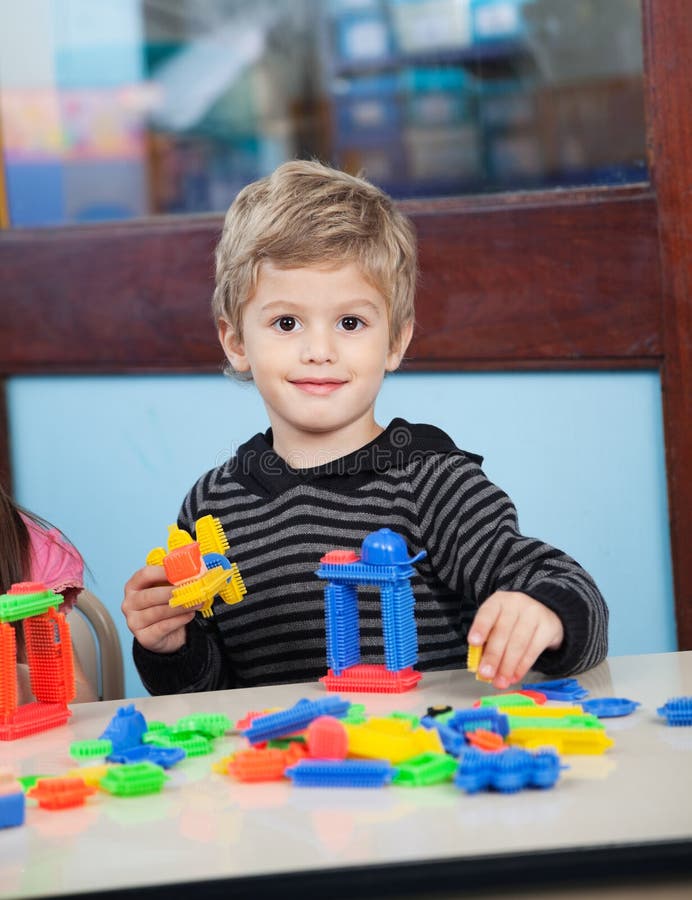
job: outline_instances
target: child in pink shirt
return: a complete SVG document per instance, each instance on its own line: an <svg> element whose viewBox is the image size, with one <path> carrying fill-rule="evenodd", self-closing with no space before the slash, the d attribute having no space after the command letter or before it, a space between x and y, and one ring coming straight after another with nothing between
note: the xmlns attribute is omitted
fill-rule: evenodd
<svg viewBox="0 0 692 900"><path fill-rule="evenodd" d="M61 607L65 612L71 609L84 586L84 565L80 554L59 531L32 514L19 509L0 485L0 593L5 593L14 582L40 582L64 597ZM18 698L20 705L32 701L28 668L21 629L18 628L17 641L18 671ZM84 702L98 699L83 670L75 651L74 664L76 688L75 702Z"/></svg>

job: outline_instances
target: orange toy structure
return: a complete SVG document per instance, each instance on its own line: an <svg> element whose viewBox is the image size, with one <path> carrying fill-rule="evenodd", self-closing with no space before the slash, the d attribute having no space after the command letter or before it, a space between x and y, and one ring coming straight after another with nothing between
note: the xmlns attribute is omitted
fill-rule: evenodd
<svg viewBox="0 0 692 900"><path fill-rule="evenodd" d="M208 515L195 521L195 541L188 532L173 525L169 526L167 549L156 547L146 556L146 565L163 565L168 580L174 587L170 602L171 607L198 608L204 617L212 617L212 605L215 597L219 597L227 604L239 603L247 591L236 563L230 563L224 555L230 547L219 518Z"/></svg>
<svg viewBox="0 0 692 900"><path fill-rule="evenodd" d="M63 598L40 583L25 583L14 584L7 593L0 596L0 740L12 740L64 724L72 714L67 705L75 697L75 685L72 648L69 626L63 614L56 610ZM36 702L18 705L16 632L11 623L22 621L32 690Z"/></svg>

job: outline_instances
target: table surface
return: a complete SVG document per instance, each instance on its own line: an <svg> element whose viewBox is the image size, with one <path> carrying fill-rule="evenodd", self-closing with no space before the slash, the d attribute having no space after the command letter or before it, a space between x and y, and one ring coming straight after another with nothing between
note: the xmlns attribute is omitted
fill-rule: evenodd
<svg viewBox="0 0 692 900"><path fill-rule="evenodd" d="M692 695L692 652L611 658L578 680L594 696L628 697L642 705L629 717L604 720L615 745L602 756L564 756L569 767L553 790L467 795L449 783L425 788L342 789L298 788L287 781L247 785L211 771L211 762L246 744L237 734L216 740L213 755L186 760L175 768L160 795L123 799L98 792L79 808L51 813L28 803L26 827L0 830L0 897L41 897L138 889L135 894L169 897L194 883L194 896L234 896L366 896L365 884L373 885L374 896L391 896L464 883L503 884L510 877L525 879L563 867L575 873L595 861L595 873L611 868L633 872L659 858L686 874L692 873L692 727L669 727L655 710L673 696ZM17 741L0 743L0 766L10 766L19 774L62 774L74 766L68 751L72 741L97 739L118 707L132 701L147 719L169 722L195 712L225 712L234 722L250 710L289 706L300 698L317 699L326 695L322 685L314 683L78 705L68 725ZM395 710L423 714L429 705L446 704L462 709L490 690L465 671L425 673L417 689L400 695L343 694L375 716Z"/></svg>

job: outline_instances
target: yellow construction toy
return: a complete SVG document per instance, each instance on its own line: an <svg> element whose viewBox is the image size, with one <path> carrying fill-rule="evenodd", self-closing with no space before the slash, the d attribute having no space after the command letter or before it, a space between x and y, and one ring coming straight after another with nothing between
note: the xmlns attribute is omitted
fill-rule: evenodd
<svg viewBox="0 0 692 900"><path fill-rule="evenodd" d="M471 672L475 673L476 680L482 682L489 683L493 682L491 678L484 678L478 674L478 669L485 645L468 645L467 664L467 669Z"/></svg>
<svg viewBox="0 0 692 900"><path fill-rule="evenodd" d="M218 518L208 515L195 521L195 540L188 532L173 525L169 526L167 549L160 547L153 548L146 558L146 565L163 565L168 581L175 586L170 601L171 607L198 608L202 615L207 618L211 616L214 598L218 596L227 604L234 604L241 601L247 590L236 563L229 562L224 554L229 550L229 543Z"/></svg>

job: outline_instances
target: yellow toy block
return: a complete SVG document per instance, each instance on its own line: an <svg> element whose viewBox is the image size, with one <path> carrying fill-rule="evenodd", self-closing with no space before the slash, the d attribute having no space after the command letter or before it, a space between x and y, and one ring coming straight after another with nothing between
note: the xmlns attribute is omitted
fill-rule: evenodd
<svg viewBox="0 0 692 900"><path fill-rule="evenodd" d="M478 674L478 669L485 645L468 645L467 662L467 669L471 672L475 673L475 677L477 681L485 683L491 683L493 679L483 677Z"/></svg>
<svg viewBox="0 0 692 900"><path fill-rule="evenodd" d="M203 604L198 611L207 618L213 614L211 609L214 597L218 594L226 583L229 571L221 568L215 568L208 571L199 579L181 584L174 588L169 604L173 607L191 608Z"/></svg>
<svg viewBox="0 0 692 900"><path fill-rule="evenodd" d="M67 777L77 777L83 779L86 784L91 787L98 787L101 780L111 768L116 768L119 764L103 764L94 766L80 767L75 767L67 772Z"/></svg>
<svg viewBox="0 0 692 900"><path fill-rule="evenodd" d="M529 750L547 746L554 747L559 753L570 754L600 754L614 745L614 741L606 735L604 730L593 728L578 729L572 728L516 728L511 730L507 740L510 745L522 747Z"/></svg>
<svg viewBox="0 0 692 900"><path fill-rule="evenodd" d="M176 525L170 525L169 529L167 545L169 552L185 545L193 543L193 538L188 532L180 528Z"/></svg>
<svg viewBox="0 0 692 900"><path fill-rule="evenodd" d="M427 730L421 727L414 730L388 726L384 728L371 720L360 725L344 724L348 737L348 756L386 760L395 764L427 752L444 753L437 729ZM387 720L397 726L396 720Z"/></svg>
<svg viewBox="0 0 692 900"><path fill-rule="evenodd" d="M233 563L230 570L231 574L231 578L228 584L221 588L219 595L224 602L229 605L235 604L241 601L247 590L239 570L237 564ZM228 569L225 573L228 574Z"/></svg>
<svg viewBox="0 0 692 900"><path fill-rule="evenodd" d="M217 553L223 555L229 550L229 543L219 519L210 515L207 515L197 520L195 524L195 532L198 543L199 542L202 555L210 553Z"/></svg>
<svg viewBox="0 0 692 900"><path fill-rule="evenodd" d="M571 715L584 715L583 708L581 705L569 705L558 707L550 707L538 704L534 706L509 707L512 716L519 716L549 718L558 718Z"/></svg>
<svg viewBox="0 0 692 900"><path fill-rule="evenodd" d="M155 547L147 555L145 562L146 565L158 566L163 565L164 558L167 554L165 549L162 547Z"/></svg>

